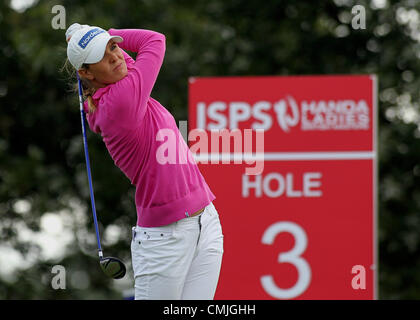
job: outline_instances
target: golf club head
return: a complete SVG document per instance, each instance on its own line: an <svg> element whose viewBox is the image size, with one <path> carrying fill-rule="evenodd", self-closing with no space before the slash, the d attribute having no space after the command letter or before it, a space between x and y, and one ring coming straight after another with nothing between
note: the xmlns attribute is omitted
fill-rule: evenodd
<svg viewBox="0 0 420 320"><path fill-rule="evenodd" d="M106 275L110 277L115 279L119 279L123 278L126 273L126 268L123 262L118 259L119 258L109 257L105 257L101 259L100 260L100 264L101 268Z"/></svg>

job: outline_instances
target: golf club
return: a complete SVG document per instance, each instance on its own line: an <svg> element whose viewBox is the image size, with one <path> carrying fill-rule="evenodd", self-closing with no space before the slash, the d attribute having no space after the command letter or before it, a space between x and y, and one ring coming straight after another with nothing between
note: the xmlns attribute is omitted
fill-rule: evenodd
<svg viewBox="0 0 420 320"><path fill-rule="evenodd" d="M126 268L123 262L117 258L113 257L103 257L103 253L100 241L99 230L97 220L93 188L90 166L86 133L85 123L84 119L85 117L85 113L83 107L82 88L81 81L76 71L78 82L79 101L80 107L82 128L84 147L86 163L90 192L91 203L92 207L94 223L96 232L97 243L100 262L100 266L103 271L106 275L115 279L119 279L123 278L126 272Z"/></svg>

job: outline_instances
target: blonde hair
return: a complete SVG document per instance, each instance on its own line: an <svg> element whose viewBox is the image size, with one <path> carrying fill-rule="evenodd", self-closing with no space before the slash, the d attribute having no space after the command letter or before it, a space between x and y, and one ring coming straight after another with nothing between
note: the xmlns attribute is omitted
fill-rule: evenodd
<svg viewBox="0 0 420 320"><path fill-rule="evenodd" d="M82 93L83 99L88 101L88 105L89 113L93 113L97 108L94 102L92 97L96 90L91 84L89 80L81 77L80 78L82 86ZM71 91L78 92L78 84L76 76L76 71L67 58L63 66L60 70L61 72L65 71L68 75L71 82ZM82 68L88 69L90 65L86 64L82 64Z"/></svg>

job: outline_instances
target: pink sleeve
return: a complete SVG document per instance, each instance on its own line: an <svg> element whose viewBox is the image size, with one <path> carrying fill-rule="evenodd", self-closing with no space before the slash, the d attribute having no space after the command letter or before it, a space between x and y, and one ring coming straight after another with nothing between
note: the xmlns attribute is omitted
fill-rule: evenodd
<svg viewBox="0 0 420 320"><path fill-rule="evenodd" d="M138 53L135 61L128 70L128 75L121 80L115 83L109 91L109 99L112 106L112 118L126 121L128 125L138 124L143 118L151 92L155 83L163 61L165 50L165 36L157 32L141 29L109 29L110 35L119 35L125 40L117 45L123 49L124 58L128 63L129 55L124 50L127 50Z"/></svg>

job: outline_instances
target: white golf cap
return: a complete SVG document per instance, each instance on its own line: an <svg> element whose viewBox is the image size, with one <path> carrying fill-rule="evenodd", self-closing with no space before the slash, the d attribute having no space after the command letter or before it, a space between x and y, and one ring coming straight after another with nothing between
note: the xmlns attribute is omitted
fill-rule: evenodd
<svg viewBox="0 0 420 320"><path fill-rule="evenodd" d="M66 40L71 37L67 47L67 56L70 62L76 70L80 69L84 63L90 64L99 62L103 57L109 40L112 39L118 43L123 41L123 38L119 36L112 36L106 31L100 27L74 24L68 28L66 35Z"/></svg>
<svg viewBox="0 0 420 320"><path fill-rule="evenodd" d="M67 44L68 43L71 37L76 31L82 29L82 28L91 27L88 25L81 25L78 23L73 23L73 24L69 26L65 34L66 40Z"/></svg>

